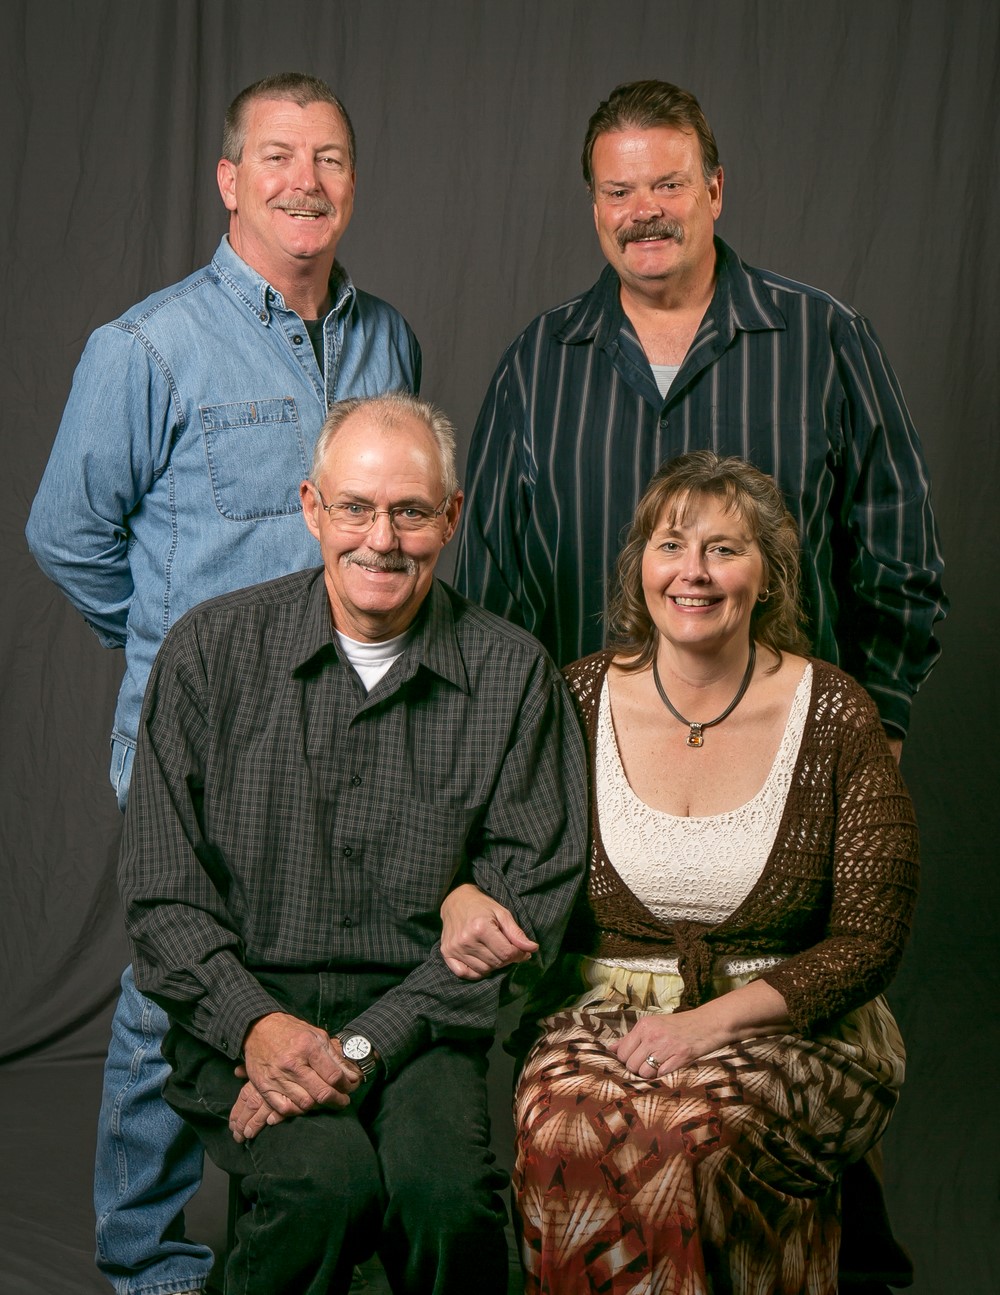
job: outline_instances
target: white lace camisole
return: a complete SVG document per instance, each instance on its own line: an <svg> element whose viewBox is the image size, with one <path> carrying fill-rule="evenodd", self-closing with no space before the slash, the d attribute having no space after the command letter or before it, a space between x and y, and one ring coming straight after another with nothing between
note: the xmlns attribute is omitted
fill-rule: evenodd
<svg viewBox="0 0 1000 1295"><path fill-rule="evenodd" d="M772 848L786 801L808 711L813 667L808 664L794 696L779 748L765 782L753 798L734 810L702 817L678 816L647 806L632 790L623 768L614 733L607 678L602 688L596 739L596 795L601 835L608 860L635 896L663 923L689 920L715 925L730 916L754 888ZM723 970L731 975L757 971L774 964L779 958L728 959ZM676 972L676 959L626 959L614 965L656 972Z"/></svg>

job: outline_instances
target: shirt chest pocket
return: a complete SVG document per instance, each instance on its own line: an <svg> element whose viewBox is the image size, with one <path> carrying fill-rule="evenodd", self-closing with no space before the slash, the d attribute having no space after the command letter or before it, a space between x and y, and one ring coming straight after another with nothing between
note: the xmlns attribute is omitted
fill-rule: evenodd
<svg viewBox="0 0 1000 1295"><path fill-rule="evenodd" d="M222 516L232 521L251 521L294 514L300 510L299 485L310 469L295 399L289 397L204 406L200 409L207 462L215 504Z"/></svg>
<svg viewBox="0 0 1000 1295"><path fill-rule="evenodd" d="M390 818L385 840L370 854L368 874L378 892L400 919L437 924L440 905L465 857L473 822L477 816L477 807L444 807L407 801L398 803Z"/></svg>

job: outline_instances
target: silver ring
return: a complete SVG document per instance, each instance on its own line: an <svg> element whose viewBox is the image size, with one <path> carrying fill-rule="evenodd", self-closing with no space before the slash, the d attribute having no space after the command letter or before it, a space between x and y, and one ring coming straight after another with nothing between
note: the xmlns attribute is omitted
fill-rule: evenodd
<svg viewBox="0 0 1000 1295"><path fill-rule="evenodd" d="M647 1057L644 1063L654 1069L658 1068L659 1063L656 1057L651 1052Z"/></svg>

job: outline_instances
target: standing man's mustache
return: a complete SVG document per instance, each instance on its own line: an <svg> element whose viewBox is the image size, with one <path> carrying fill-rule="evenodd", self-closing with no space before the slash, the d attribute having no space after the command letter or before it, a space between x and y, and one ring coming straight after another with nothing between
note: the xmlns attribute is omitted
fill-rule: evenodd
<svg viewBox="0 0 1000 1295"><path fill-rule="evenodd" d="M274 199L268 205L273 209L278 209L288 211L312 212L323 215L329 216L334 214L335 208L330 202L323 198L314 197L303 195L295 200L281 199Z"/></svg>
<svg viewBox="0 0 1000 1295"><path fill-rule="evenodd" d="M679 243L684 242L684 229L680 223L671 219L660 219L642 223L634 223L617 231L616 239L622 251L628 243L654 238L663 239L673 239Z"/></svg>

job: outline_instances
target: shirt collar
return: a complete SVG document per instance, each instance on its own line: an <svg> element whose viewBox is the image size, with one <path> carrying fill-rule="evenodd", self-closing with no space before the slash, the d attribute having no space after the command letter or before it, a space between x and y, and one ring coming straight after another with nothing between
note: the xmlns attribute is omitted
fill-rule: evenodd
<svg viewBox="0 0 1000 1295"><path fill-rule="evenodd" d="M707 314L713 316L720 327L731 335L737 331L766 331L786 328L785 317L775 304L758 272L744 263L724 241L716 236L715 243L717 255L715 292Z"/></svg>
<svg viewBox="0 0 1000 1295"><path fill-rule="evenodd" d="M763 331L786 328L784 316L774 303L763 281L753 268L745 264L723 240L716 236L716 287L706 315L712 316L720 327L731 336L737 331ZM619 335L624 319L620 298L620 279L609 263L591 290L580 299L565 322L555 333L556 340L568 344L591 341L603 346Z"/></svg>
<svg viewBox="0 0 1000 1295"><path fill-rule="evenodd" d="M580 298L566 321L555 333L555 340L569 344L592 341L602 345L618 335L624 316L620 301L620 281L612 266L608 264L594 286Z"/></svg>
<svg viewBox="0 0 1000 1295"><path fill-rule="evenodd" d="M232 249L228 234L223 236L213 258L212 266L222 282L229 287L263 324L269 324L271 309L286 309L282 294L260 275ZM329 286L332 303L331 314L338 316L350 311L356 297L356 290L347 270L336 260L331 271Z"/></svg>
<svg viewBox="0 0 1000 1295"><path fill-rule="evenodd" d="M405 655L413 654L414 668L420 663L467 694L470 690L468 677L460 647L456 627L454 606L447 588L436 578L418 617L417 631Z"/></svg>
<svg viewBox="0 0 1000 1295"><path fill-rule="evenodd" d="M411 677L421 665L448 681L465 693L469 692L468 676L458 642L453 605L445 586L435 579L415 621L413 635L398 663L403 672L396 675L398 682ZM299 673L313 663L321 664L324 657L339 657L340 653L332 625L323 568L317 568L304 591L301 610L300 631L294 644L289 647L287 664L290 671Z"/></svg>

